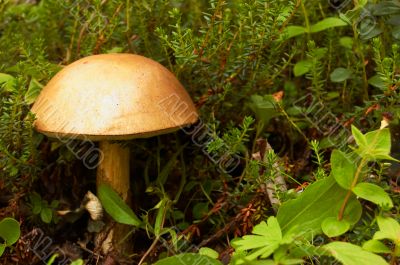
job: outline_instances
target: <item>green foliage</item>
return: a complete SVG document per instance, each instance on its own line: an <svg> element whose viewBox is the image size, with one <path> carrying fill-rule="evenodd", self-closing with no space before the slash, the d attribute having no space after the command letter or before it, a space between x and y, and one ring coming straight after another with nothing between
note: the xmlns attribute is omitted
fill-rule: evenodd
<svg viewBox="0 0 400 265"><path fill-rule="evenodd" d="M20 230L20 226L19 222L12 218L5 218L0 221L0 238L3 242L0 242L0 258L4 252L6 248L11 246L18 241L21 232Z"/></svg>
<svg viewBox="0 0 400 265"><path fill-rule="evenodd" d="M266 259L274 253L274 264L302 264L303 262L301 256L297 256L296 253L290 253L295 249L299 247L299 242L295 242L295 234L291 231L284 233L283 235L276 217L269 217L267 223L263 222L255 226L252 232L255 235L247 235L232 242L232 244L236 252L233 256L232 264L251 264L257 259L267 261ZM285 253L285 255L281 254Z"/></svg>
<svg viewBox="0 0 400 265"><path fill-rule="evenodd" d="M179 254L172 257L167 257L169 258L162 259L155 263L155 265L184 265L188 264L209 265L219 265L223 264L221 262L217 260L204 255L192 253L185 253L183 254Z"/></svg>
<svg viewBox="0 0 400 265"><path fill-rule="evenodd" d="M58 200L53 200L49 205L48 201L44 200L38 193L33 193L31 194L30 194L29 198L31 209L33 215L38 215L43 222L48 224L52 222L57 223L59 219L55 212L56 209L58 208L59 202Z"/></svg>
<svg viewBox="0 0 400 265"><path fill-rule="evenodd" d="M395 219L388 217L377 216L377 222L379 227L379 231L374 234L373 239L369 240L364 243L362 247L366 250L376 253L387 253L391 254L393 261L400 256L400 225ZM384 239L391 241L394 246L392 250L380 240L386 240Z"/></svg>
<svg viewBox="0 0 400 265"><path fill-rule="evenodd" d="M98 196L106 212L116 221L120 223L139 227L142 223L138 217L135 214L111 187L105 184L100 184L98 190Z"/></svg>
<svg viewBox="0 0 400 265"><path fill-rule="evenodd" d="M351 265L362 264L371 265L375 264L382 265L387 265L388 263L381 257L377 255L370 252L364 251L361 247L351 244L347 242L342 242L336 241L338 242L332 242L328 244L323 246L323 249L328 252L344 265Z"/></svg>
<svg viewBox="0 0 400 265"><path fill-rule="evenodd" d="M98 195L107 213L118 222L141 228L139 250L151 263L162 250L192 251L189 246L200 242L210 248L200 248L200 254L190 253L167 258L157 264L178 264L183 261L219 264L212 249L220 251L219 239L223 237L236 248L230 264L253 260L247 264L333 263L333 258L345 264L383 263L380 256L394 264L399 251L398 239L388 235L398 232L399 201L396 181L384 164L389 162L396 166L395 138L388 129L375 130L384 117L393 126L400 121L399 95L400 35L398 20L400 12L398 2L391 0L340 1L346 4L335 8L332 0L323 2L281 0L275 1L255 0L245 1L201 0L97 1L0 0L0 185L1 205L9 203L4 212L14 210L14 202L28 193L32 214L47 223L56 223L57 202L68 208L94 186L94 171L82 170L82 165L59 140L49 139L33 130L34 116L28 112L41 89L61 67L90 54L123 52L140 54L156 60L172 71L182 83L195 102L201 116L200 125L175 134L129 143L134 159L135 175L131 189L135 195L134 208L140 218L109 187L101 186ZM221 168L221 158L234 157L237 163L231 168ZM286 179L287 191L274 184L267 186L280 175ZM267 194L272 189L280 204L270 205ZM26 217L24 211L17 211L28 228L35 219ZM50 228L56 239L62 232L62 224ZM327 237L333 242L327 244L312 240ZM272 145L273 150L265 150L263 139ZM245 235L234 241L234 235Z"/></svg>
<svg viewBox="0 0 400 265"><path fill-rule="evenodd" d="M322 227L321 226L326 219L330 220L333 216L337 218L341 203L346 194L346 190L342 189L335 181L333 177L328 177L324 179L316 181L311 185L296 199L285 202L278 210L277 217L283 231L295 230L303 234L304 237L311 237L322 232ZM344 215L344 219L351 225L355 224L360 218L362 209L355 196L351 196L349 200L349 204Z"/></svg>

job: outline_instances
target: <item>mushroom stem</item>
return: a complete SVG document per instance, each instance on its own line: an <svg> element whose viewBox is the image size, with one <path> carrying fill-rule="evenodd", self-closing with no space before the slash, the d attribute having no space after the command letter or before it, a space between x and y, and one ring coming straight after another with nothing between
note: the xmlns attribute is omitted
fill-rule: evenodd
<svg viewBox="0 0 400 265"><path fill-rule="evenodd" d="M97 170L97 185L106 184L113 188L122 198L129 206L129 189L130 185L129 155L129 149L124 147L117 143L112 143L108 141L101 141L99 145L103 156ZM101 248L104 253L108 253L111 247L119 251L126 252L129 248L127 242L121 242L125 237L129 230L128 226L121 224L116 224L111 228L109 222L104 230L107 234L106 239L99 243L101 244Z"/></svg>
<svg viewBox="0 0 400 265"><path fill-rule="evenodd" d="M117 143L112 143L108 141L100 141L100 149L103 154L103 158L97 170L97 185L102 184L107 184L113 188L122 198L126 203L128 199L129 188L130 184L129 173L129 149L124 147Z"/></svg>

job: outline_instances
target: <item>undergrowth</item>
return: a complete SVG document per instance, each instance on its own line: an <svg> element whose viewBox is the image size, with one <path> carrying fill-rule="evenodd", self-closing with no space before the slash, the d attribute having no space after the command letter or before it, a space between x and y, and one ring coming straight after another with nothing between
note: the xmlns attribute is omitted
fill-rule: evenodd
<svg viewBox="0 0 400 265"><path fill-rule="evenodd" d="M0 194L0 218L13 217L21 223L21 238L13 247L10 243L0 259L0 264L22 264L61 263L61 256L75 264L96 264L97 259L129 264L141 262L164 264L193 264L197 262L232 264L332 264L336 260L345 264L397 264L400 255L399 196L399 169L400 147L399 103L400 61L400 7L398 2L390 0L324 1L279 0L275 1L171 0L132 1L128 0L61 0L6 0L0 2ZM200 121L194 127L171 134L129 142L135 173L131 189L134 203L130 206L144 225L135 229L130 241L135 247L134 253L113 253L104 257L94 246L95 228L82 207L88 191L96 193L95 170L87 169L63 142L40 135L33 127L34 116L29 110L44 85L64 66L82 57L94 54L123 52L139 54L156 60L173 72L191 96L200 114ZM32 248L32 233L39 231L50 239L53 249L39 255ZM306 199L313 196L322 196L319 201ZM362 262L351 255L367 257Z"/></svg>

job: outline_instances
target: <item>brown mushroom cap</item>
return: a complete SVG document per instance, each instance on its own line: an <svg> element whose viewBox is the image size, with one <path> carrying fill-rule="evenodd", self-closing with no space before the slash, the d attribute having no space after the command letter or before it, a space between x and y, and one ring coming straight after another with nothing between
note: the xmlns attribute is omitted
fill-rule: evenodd
<svg viewBox="0 0 400 265"><path fill-rule="evenodd" d="M171 72L157 62L141 56L130 54L102 54L83 58L69 65L56 74L43 89L32 108L32 112L36 115L35 126L37 130L51 137L74 137L79 139L102 140L120 140L153 136L173 131L193 123L198 119L198 115L191 99L183 87Z"/></svg>

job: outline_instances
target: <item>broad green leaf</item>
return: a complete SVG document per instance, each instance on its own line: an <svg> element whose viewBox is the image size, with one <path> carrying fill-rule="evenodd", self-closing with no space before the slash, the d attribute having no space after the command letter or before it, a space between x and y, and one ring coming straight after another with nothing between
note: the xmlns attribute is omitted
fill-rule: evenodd
<svg viewBox="0 0 400 265"><path fill-rule="evenodd" d="M280 240L282 239L282 235L280 227L276 217L272 216L268 218L267 223L263 221L259 224L254 227L252 233L255 234L270 237L275 239L273 240Z"/></svg>
<svg viewBox="0 0 400 265"><path fill-rule="evenodd" d="M335 237L343 234L349 230L350 228L350 223L343 219L339 221L336 217L328 217L323 221L321 226L323 233L329 237Z"/></svg>
<svg viewBox="0 0 400 265"><path fill-rule="evenodd" d="M358 25L358 28L360 39L364 40L368 40L373 38L377 36L383 32L378 23L373 19L362 19Z"/></svg>
<svg viewBox="0 0 400 265"><path fill-rule="evenodd" d="M306 28L305 28L301 26L287 26L285 30L282 35L287 39L300 35L304 34L306 32Z"/></svg>
<svg viewBox="0 0 400 265"><path fill-rule="evenodd" d="M361 148L364 148L367 144L367 140L365 136L358 128L353 125L351 127L352 134L355 140L357 145Z"/></svg>
<svg viewBox="0 0 400 265"><path fill-rule="evenodd" d="M393 207L393 203L390 197L381 187L374 184L364 182L356 185L353 189L354 194L364 199L372 202L382 207L387 207L391 208Z"/></svg>
<svg viewBox="0 0 400 265"><path fill-rule="evenodd" d="M320 21L313 25L311 25L310 30L311 33L319 32L327 29L342 26L346 26L348 25L346 22L339 18L333 17L329 17Z"/></svg>
<svg viewBox="0 0 400 265"><path fill-rule="evenodd" d="M264 222L264 221L254 227L253 232L252 230L253 235L246 235L236 240L231 243L237 252L238 251L253 250L246 256L246 260L254 260L259 257L266 258L270 256L279 246L282 240L282 236L279 224L276 218L272 216L268 218L267 223Z"/></svg>
<svg viewBox="0 0 400 265"><path fill-rule="evenodd" d="M221 262L217 260L204 255L197 254L193 253L183 253L185 254L181 254L174 256L162 259L153 264L156 265L186 265L190 264L203 265L222 265L222 263Z"/></svg>
<svg viewBox="0 0 400 265"><path fill-rule="evenodd" d="M344 68L340 67L335 69L334 70L330 75L330 80L333 82L342 82L352 77L352 71L349 69Z"/></svg>
<svg viewBox="0 0 400 265"><path fill-rule="evenodd" d="M267 125L271 119L279 115L280 115L280 113L277 109L277 107L276 102L272 95L266 95L262 96L258 95L252 95L250 98L251 102L249 104L250 109L255 113L257 120L263 122L264 125Z"/></svg>
<svg viewBox="0 0 400 265"><path fill-rule="evenodd" d="M309 72L311 68L312 64L312 62L308 60L304 60L297 62L294 67L294 74L296 77L299 76L303 75Z"/></svg>
<svg viewBox="0 0 400 265"><path fill-rule="evenodd" d="M13 89L16 82L15 78L12 76L7 74L1 73L0 74L0 90L1 88L5 89L5 91L11 92Z"/></svg>
<svg viewBox="0 0 400 265"><path fill-rule="evenodd" d="M25 95L25 101L27 104L31 104L35 102L36 99L43 87L35 78L32 78L29 85L28 89Z"/></svg>
<svg viewBox="0 0 400 265"><path fill-rule="evenodd" d="M378 240L383 239L389 239L395 242L400 242L400 224L395 220L393 218L378 216L377 221L380 231L376 232L373 238L374 239Z"/></svg>
<svg viewBox="0 0 400 265"><path fill-rule="evenodd" d="M294 229L299 233L303 233L304 236L308 237L322 232L321 225L324 220L329 217L337 217L340 208L346 195L347 191L339 186L333 177L328 177L315 182L306 188L304 192L297 198L286 202L282 204L277 213L277 217L283 233L284 234L289 230ZM354 196L349 199L348 207L346 207L345 216L346 220L352 224L358 221L361 214L360 206Z"/></svg>
<svg viewBox="0 0 400 265"><path fill-rule="evenodd" d="M343 220L344 220L350 223L350 225L353 225L357 223L361 217L362 213L362 206L358 199L353 195L349 201L348 202L343 215ZM338 207L338 211L339 213L339 209Z"/></svg>
<svg viewBox="0 0 400 265"><path fill-rule="evenodd" d="M378 2L375 4L374 4L372 9L371 10L373 15L375 16L379 16L395 14L399 14L400 12L400 5L398 1L394 0L390 1L384 1Z"/></svg>
<svg viewBox="0 0 400 265"><path fill-rule="evenodd" d="M356 169L356 164L355 164L353 159L347 154L339 150L336 149L332 152L331 157L331 173L332 175L340 186L345 189L350 189L355 175Z"/></svg>
<svg viewBox="0 0 400 265"><path fill-rule="evenodd" d="M6 246L5 244L0 244L0 257L1 257L5 250Z"/></svg>
<svg viewBox="0 0 400 265"><path fill-rule="evenodd" d="M360 150L362 154L359 155L364 156L374 160L379 159L385 159L394 160L394 158L390 157L391 143L390 131L387 127L383 129L379 129L374 131L368 132L365 136L367 142L367 146L363 149Z"/></svg>
<svg viewBox="0 0 400 265"><path fill-rule="evenodd" d="M362 248L370 252L377 253L391 253L391 252L390 248L389 248L381 242L377 240L372 239L372 240L367 241L363 244Z"/></svg>
<svg viewBox="0 0 400 265"><path fill-rule="evenodd" d="M372 77L368 79L368 83L373 86L381 89L386 89L387 87L387 85L385 81L378 75L376 75L372 76Z"/></svg>
<svg viewBox="0 0 400 265"><path fill-rule="evenodd" d="M388 263L381 257L377 255L367 251L356 245L350 244L352 243L342 242L336 241L323 246L324 249L332 256L339 261L344 265L388 265Z"/></svg>
<svg viewBox="0 0 400 265"><path fill-rule="evenodd" d="M0 238L2 238L5 242L6 247L7 245L9 246L17 242L20 236L20 225L18 221L12 218L7 217L0 221Z"/></svg>
<svg viewBox="0 0 400 265"><path fill-rule="evenodd" d="M106 212L116 221L120 223L129 225L138 226L142 225L140 219L136 216L132 210L119 196L111 187L105 184L100 184L98 188L98 196Z"/></svg>
<svg viewBox="0 0 400 265"><path fill-rule="evenodd" d="M354 126L352 126L352 132L357 144L360 147L355 151L362 157L371 160L383 159L392 160L397 160L390 156L391 143L390 136L390 132L388 128L380 129L373 131L369 132L364 135Z"/></svg>
<svg viewBox="0 0 400 265"><path fill-rule="evenodd" d="M208 214L208 202L198 202L200 203L196 203L193 207L192 212L194 218L199 220L200 219L201 219L206 215Z"/></svg>
<svg viewBox="0 0 400 265"><path fill-rule="evenodd" d="M219 255L218 252L210 248L207 247L203 247L199 249L199 254L202 255L207 256L214 259L217 259Z"/></svg>
<svg viewBox="0 0 400 265"><path fill-rule="evenodd" d="M46 207L44 209L42 206L42 209L40 213L41 220L45 223L47 223L47 224L51 222L53 215L52 211L51 209Z"/></svg>

